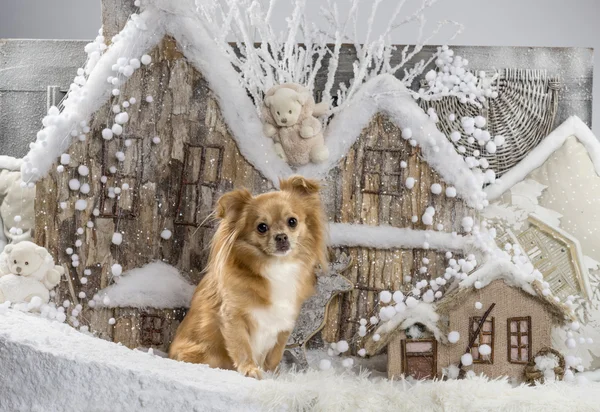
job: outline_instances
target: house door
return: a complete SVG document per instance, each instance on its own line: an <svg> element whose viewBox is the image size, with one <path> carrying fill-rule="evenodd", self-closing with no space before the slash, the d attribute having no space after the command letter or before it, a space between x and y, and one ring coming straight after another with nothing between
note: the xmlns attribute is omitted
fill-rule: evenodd
<svg viewBox="0 0 600 412"><path fill-rule="evenodd" d="M436 363L437 355L437 342L433 339L426 339L414 340L406 339L402 341L402 350L403 368L402 372L407 376L411 376L417 379L431 379L435 377L437 367Z"/></svg>

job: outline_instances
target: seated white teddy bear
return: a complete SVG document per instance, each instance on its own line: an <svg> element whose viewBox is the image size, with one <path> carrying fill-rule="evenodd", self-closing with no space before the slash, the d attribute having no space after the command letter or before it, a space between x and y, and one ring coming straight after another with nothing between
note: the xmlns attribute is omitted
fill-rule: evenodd
<svg viewBox="0 0 600 412"><path fill-rule="evenodd" d="M16 244L7 245L0 255L0 303L7 301L14 302L29 302L33 297L38 296L44 304L49 302L49 292L60 282L61 276L65 273L63 266L56 266L52 257L45 248L28 241L23 241Z"/></svg>

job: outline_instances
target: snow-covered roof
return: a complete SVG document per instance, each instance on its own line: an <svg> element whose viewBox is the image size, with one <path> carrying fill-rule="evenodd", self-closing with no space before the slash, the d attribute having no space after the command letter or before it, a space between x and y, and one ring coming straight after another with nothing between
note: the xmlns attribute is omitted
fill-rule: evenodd
<svg viewBox="0 0 600 412"><path fill-rule="evenodd" d="M393 338L397 332L404 330L418 323L426 327L429 332L432 333L437 341L444 341L445 337L442 333L438 325L439 319L435 304L421 301L418 301L414 307L407 307L401 312L397 313L389 320L380 325L368 339L365 348L370 355L378 354ZM372 339L375 334L380 335L380 339L376 341Z"/></svg>
<svg viewBox="0 0 600 412"><path fill-rule="evenodd" d="M113 86L105 80L113 74L112 68L122 56L138 57L154 48L167 33L175 38L182 53L207 80L220 106L221 112L242 155L259 171L277 187L279 179L297 173L274 153L271 140L264 136L261 121L250 98L240 85L234 69L203 25L193 1L148 0L141 3L142 12L130 20L108 48L94 63L87 79L81 79L65 100L63 112L47 125L24 159L22 170L25 182L34 181L47 174L55 159L67 149L72 139L71 132L103 105L110 96ZM330 152L329 160L320 165L305 165L296 171L308 177L323 178L343 158L375 115L380 112L385 113L399 127L412 129L412 137L421 148L422 156L470 206L481 208L484 197L481 180L473 174L461 156L456 153L453 146L411 97L403 83L392 75L383 74L375 77L363 84L346 108L339 112L326 128L325 140Z"/></svg>
<svg viewBox="0 0 600 412"><path fill-rule="evenodd" d="M505 192L518 183L522 181L532 172L543 165L551 156L556 151L562 147L565 142L569 137L574 136L581 142L587 151L598 175L600 176L600 143L596 137L586 124L578 116L571 116L539 143L530 153L508 172L503 175L499 182L491 185L486 188L487 198L490 202L498 198Z"/></svg>
<svg viewBox="0 0 600 412"><path fill-rule="evenodd" d="M165 263L157 261L148 264L140 268L130 270L118 278L117 282L98 292L98 307L125 307L166 309L171 308L189 308L195 287L182 277L177 269Z"/></svg>
<svg viewBox="0 0 600 412"><path fill-rule="evenodd" d="M18 159L10 156L0 155L0 170L5 170L16 171L20 170L20 169L22 165L22 159Z"/></svg>
<svg viewBox="0 0 600 412"><path fill-rule="evenodd" d="M542 230L548 233L568 246L573 262L576 271L575 276L579 280L581 289L589 299L593 294L589 279L589 273L579 240L558 226L550 224L548 221L535 214L531 214L529 217L529 222Z"/></svg>

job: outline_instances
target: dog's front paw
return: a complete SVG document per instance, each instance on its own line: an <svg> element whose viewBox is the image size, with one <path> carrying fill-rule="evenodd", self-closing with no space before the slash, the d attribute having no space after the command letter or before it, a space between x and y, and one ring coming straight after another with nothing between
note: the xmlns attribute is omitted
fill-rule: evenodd
<svg viewBox="0 0 600 412"><path fill-rule="evenodd" d="M248 366L240 367L238 368L238 372L247 377L250 377L259 380L261 380L263 377L262 371L257 367L254 365L246 365Z"/></svg>

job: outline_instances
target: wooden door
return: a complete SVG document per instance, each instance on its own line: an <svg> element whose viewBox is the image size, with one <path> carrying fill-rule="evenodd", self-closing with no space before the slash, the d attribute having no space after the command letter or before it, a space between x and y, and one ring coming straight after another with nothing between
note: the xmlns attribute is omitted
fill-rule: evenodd
<svg viewBox="0 0 600 412"><path fill-rule="evenodd" d="M433 339L424 339L414 340L406 339L402 341L403 373L407 376L411 376L417 379L432 379L436 376L437 342Z"/></svg>

